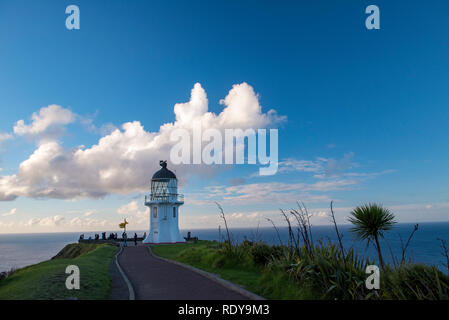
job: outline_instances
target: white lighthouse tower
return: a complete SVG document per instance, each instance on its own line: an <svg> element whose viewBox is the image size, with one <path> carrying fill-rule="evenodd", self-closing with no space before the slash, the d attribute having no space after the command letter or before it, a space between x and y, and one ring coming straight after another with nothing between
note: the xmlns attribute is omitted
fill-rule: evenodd
<svg viewBox="0 0 449 320"><path fill-rule="evenodd" d="M177 179L175 174L171 171L167 169L167 161L160 161L161 169L154 174L151 181L151 194L145 197L145 205L150 208L150 222L149 233L142 243L170 243L185 242L184 238L180 235L178 222L179 212L179 207L184 203L184 199L183 195L177 193Z"/></svg>

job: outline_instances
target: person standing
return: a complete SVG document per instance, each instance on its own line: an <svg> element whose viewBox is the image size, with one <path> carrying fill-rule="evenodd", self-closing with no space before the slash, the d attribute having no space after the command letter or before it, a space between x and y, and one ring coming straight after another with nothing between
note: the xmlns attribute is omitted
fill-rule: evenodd
<svg viewBox="0 0 449 320"><path fill-rule="evenodd" d="M123 238L123 246L126 247L127 247L127 236L126 232L123 232L122 236Z"/></svg>
<svg viewBox="0 0 449 320"><path fill-rule="evenodd" d="M134 241L136 247L137 245L137 239L138 237L136 232L134 235Z"/></svg>

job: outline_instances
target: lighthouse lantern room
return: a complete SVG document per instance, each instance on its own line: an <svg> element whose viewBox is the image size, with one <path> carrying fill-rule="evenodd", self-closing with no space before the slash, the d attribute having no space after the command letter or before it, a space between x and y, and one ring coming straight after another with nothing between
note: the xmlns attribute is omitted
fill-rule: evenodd
<svg viewBox="0 0 449 320"><path fill-rule="evenodd" d="M180 235L178 222L179 212L179 208L184 202L184 196L177 193L177 177L173 172L167 169L167 161L160 161L161 169L154 174L151 181L151 191L150 195L145 196L145 205L150 208L150 222L149 233L142 243L170 243L185 242L184 238Z"/></svg>

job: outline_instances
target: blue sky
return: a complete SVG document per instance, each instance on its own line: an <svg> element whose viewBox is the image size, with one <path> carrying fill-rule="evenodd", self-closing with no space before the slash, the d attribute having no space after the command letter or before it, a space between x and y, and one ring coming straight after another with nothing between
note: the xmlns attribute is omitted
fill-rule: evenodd
<svg viewBox="0 0 449 320"><path fill-rule="evenodd" d="M382 202L396 213L399 221L447 221L449 204L447 159L449 155L448 124L449 114L449 26L447 1L216 1L5 1L0 3L0 134L10 134L0 145L0 183L9 188L6 179L18 174L20 164L29 158L41 145L43 137L16 134L13 128L22 119L27 126L32 123L32 115L53 104L71 112L74 121L51 127L59 133L52 139L66 151L83 145L88 149L96 145L115 128L124 132L123 123L139 121L146 132L158 132L161 125L175 121L174 104L189 102L191 89L198 81L207 94L209 111L219 114L224 108L218 101L225 98L235 84L247 83L257 93L263 114L272 109L288 120L278 124L280 170L275 176L257 177L258 166L247 165L213 169L205 176L187 168L174 168L184 177L181 191L186 195L186 203L181 210L181 228L216 227L219 222L214 200L222 202L234 226L255 226L266 217L276 217L278 208L289 208L302 199L316 214L315 224L328 223L326 214L330 198L336 201L339 221L343 223L352 206L371 201ZM100 197L38 196L34 192L20 191L14 200L0 201L0 232L44 232L110 228L127 215L138 229L148 224L142 197L146 190L122 190L118 192L108 192ZM374 3L380 8L381 30L365 29L365 7ZM81 30L67 30L65 8L71 4L79 5L81 13ZM310 185L325 182L342 186L331 189L318 187L311 191ZM316 171L306 171L293 165L304 164L315 165ZM37 167L32 177L48 174ZM233 197L247 195L249 201L236 201ZM78 188L93 191L91 186L81 183ZM326 170L333 172L325 177L316 177ZM154 171L158 164L150 163L147 170ZM168 154L160 153L155 158L168 158ZM29 190L22 180L20 188Z"/></svg>

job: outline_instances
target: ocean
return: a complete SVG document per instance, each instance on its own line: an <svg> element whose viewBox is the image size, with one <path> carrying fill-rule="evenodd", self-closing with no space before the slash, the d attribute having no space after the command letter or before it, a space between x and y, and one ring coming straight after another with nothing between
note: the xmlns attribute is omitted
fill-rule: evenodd
<svg viewBox="0 0 449 320"><path fill-rule="evenodd" d="M74 233L19 234L0 234L0 272L33 264L49 259L55 255L67 244L77 242L80 232ZM407 251L407 257L415 262L436 265L443 271L447 271L440 242L436 238L443 238L449 243L449 221L439 223L420 223L418 231L414 235ZM287 243L288 235L288 228L279 228L280 240L274 228L270 227L262 228L230 228L231 238L235 241L242 241L245 237L252 242L260 240L270 244ZM413 228L413 224L398 224L386 234L386 241L382 242L383 257L387 262L392 262L391 251L397 258L401 257L401 245L400 236L406 242ZM366 248L366 243L356 240L350 230L351 225L342 225L338 227L343 237L343 242L345 249L354 248L361 257L375 258L377 254L372 246ZM336 242L337 238L333 226L312 226L313 238L315 242L319 240ZM218 229L202 229L180 230L184 237L189 230L192 236L204 240L219 240L219 233ZM128 234L133 235L136 231L140 237L145 230L130 230ZM102 232L85 232L85 238L89 237ZM221 229L221 237L225 237L225 230Z"/></svg>

